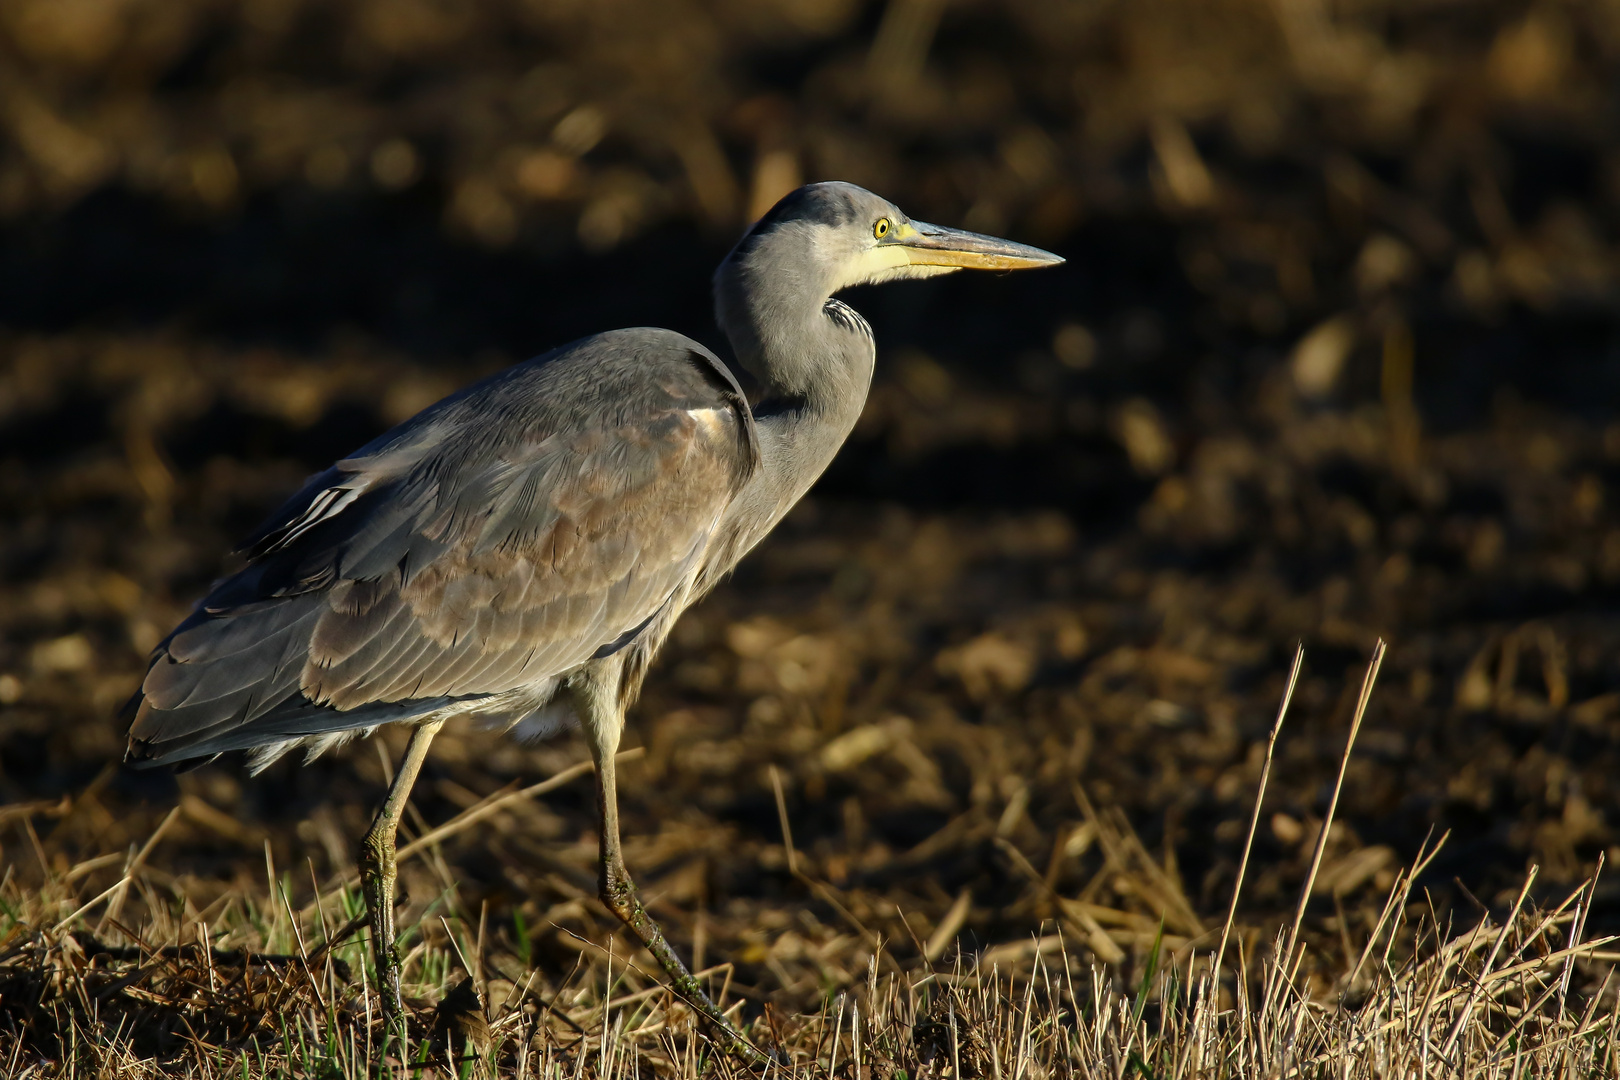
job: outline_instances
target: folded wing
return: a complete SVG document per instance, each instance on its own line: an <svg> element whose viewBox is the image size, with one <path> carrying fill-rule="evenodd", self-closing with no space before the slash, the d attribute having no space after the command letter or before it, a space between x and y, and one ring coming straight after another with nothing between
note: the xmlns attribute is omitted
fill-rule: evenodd
<svg viewBox="0 0 1620 1080"><path fill-rule="evenodd" d="M434 407L317 476L248 541L249 567L220 584L156 651L141 690L132 701L131 757L168 761L409 717L442 705L540 687L584 662L624 645L693 581L723 513L758 461L750 415L734 380L717 359L686 339L666 331L623 331L592 338L501 374Z"/></svg>

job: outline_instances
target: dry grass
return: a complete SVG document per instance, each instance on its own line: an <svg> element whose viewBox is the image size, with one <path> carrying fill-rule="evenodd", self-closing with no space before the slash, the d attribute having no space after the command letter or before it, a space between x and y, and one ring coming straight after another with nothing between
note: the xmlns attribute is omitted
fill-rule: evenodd
<svg viewBox="0 0 1620 1080"><path fill-rule="evenodd" d="M1509 910L1461 927L1440 916L1415 884L1447 838L1425 845L1395 881L1371 932L1354 941L1337 894L1339 942L1306 943L1300 934L1343 778L1385 649L1380 642L1365 677L1336 787L1294 918L1266 946L1259 927L1237 927L1234 963L1220 969L1207 931L1173 875L1151 857L1122 814L1098 811L1076 792L1122 889L1160 911L1157 926L1145 933L1142 916L1046 891L1060 913L1039 935L935 962L961 926L960 902L910 958L863 926L828 884L801 870L779 781L775 780L790 872L851 926L834 965L864 962L865 977L840 990L825 981L818 1008L794 1013L754 1004L760 993L736 983L730 962L702 971L725 1009L743 1017L755 1041L780 1051L783 1072L864 1080L929 1076L1037 1080L1044 1077L1363 1076L1603 1076L1620 1069L1620 999L1611 991L1618 936L1588 937L1584 929L1597 887L1596 874L1550 907L1532 903L1533 867ZM437 862L447 888L405 933L405 983L412 1005L410 1054L384 1043L372 1005L358 894L350 882L312 883L311 903L295 906L293 876L276 868L266 845L264 888L237 887L198 912L182 893L154 881L144 863L177 811L136 852L100 856L59 872L32 824L35 814L71 815L72 803L6 809L33 845L46 884L22 889L9 872L0 891L0 1057L6 1077L614 1077L734 1075L738 1064L716 1056L688 1010L661 988L649 956L611 936L581 944L573 970L541 974L521 920L498 944L486 920L463 911L436 844L508 803L547 792L587 772L579 766L520 793L495 795L405 847L409 856ZM1044 879L1010 843L1010 862L1039 886ZM91 893L86 884L110 867L122 868L109 888Z"/></svg>

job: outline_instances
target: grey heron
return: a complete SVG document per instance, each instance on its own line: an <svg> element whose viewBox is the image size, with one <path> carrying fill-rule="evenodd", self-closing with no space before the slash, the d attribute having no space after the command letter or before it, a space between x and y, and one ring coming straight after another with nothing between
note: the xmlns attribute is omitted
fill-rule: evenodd
<svg viewBox="0 0 1620 1080"><path fill-rule="evenodd" d="M659 960L677 993L713 1025L724 1047L757 1060L758 1053L708 999L644 908L622 859L614 766L626 712L671 625L771 530L828 466L862 411L875 367L871 326L836 294L855 285L936 275L964 268L1007 270L1048 266L1064 261L1035 247L911 220L891 203L857 186L831 181L789 193L735 245L713 277L717 320L740 363L762 387L752 406L727 363L699 343L666 329L626 329L591 336L502 371L431 406L310 479L243 544L248 565L216 586L154 651L142 686L129 703L128 760L148 765L181 763L245 749L258 769L295 747L313 755L391 722L413 728L404 758L362 847L361 872L383 1012L391 1031L401 1015L400 962L394 946L395 836L404 805L436 732L451 718L471 717L536 737L576 723L590 744L598 780L601 900Z"/></svg>

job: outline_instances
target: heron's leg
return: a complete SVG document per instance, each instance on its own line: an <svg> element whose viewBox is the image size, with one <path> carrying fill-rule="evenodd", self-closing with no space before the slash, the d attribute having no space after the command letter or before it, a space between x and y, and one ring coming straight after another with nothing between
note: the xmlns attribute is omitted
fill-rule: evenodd
<svg viewBox="0 0 1620 1080"><path fill-rule="evenodd" d="M723 1049L757 1064L765 1064L768 1059L743 1036L710 998L670 945L657 924L645 909L624 863L620 844L614 750L596 756L601 825L599 890L601 899L607 908L629 928L663 967L673 990L714 1026Z"/></svg>
<svg viewBox="0 0 1620 1080"><path fill-rule="evenodd" d="M396 838L398 825L412 788L427 754L430 743L443 723L440 719L414 728L401 763L383 804L362 842L360 864L362 887L368 913L374 959L385 1027L391 1032L397 1028L403 1015L400 994L400 959L395 947L394 893L397 873L396 858Z"/></svg>
<svg viewBox="0 0 1620 1080"><path fill-rule="evenodd" d="M599 896L606 907L633 932L664 969L672 989L713 1026L722 1049L761 1066L769 1061L722 1013L680 959L641 902L622 856L617 798L615 759L624 717L619 702L617 668L604 666L605 670L577 678L569 688L579 708L583 728L590 741L597 774L600 821L600 861Z"/></svg>

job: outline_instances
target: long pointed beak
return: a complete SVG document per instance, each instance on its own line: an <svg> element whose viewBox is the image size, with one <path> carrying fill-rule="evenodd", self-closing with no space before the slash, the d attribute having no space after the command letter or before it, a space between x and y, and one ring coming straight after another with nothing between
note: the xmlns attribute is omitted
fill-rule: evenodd
<svg viewBox="0 0 1620 1080"><path fill-rule="evenodd" d="M1017 270L1059 265L1066 261L1061 257L1041 249L981 234L914 221L896 230L886 244L903 249L910 264L989 270Z"/></svg>

